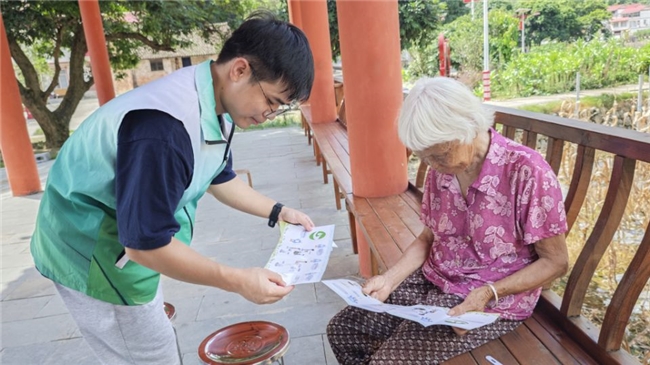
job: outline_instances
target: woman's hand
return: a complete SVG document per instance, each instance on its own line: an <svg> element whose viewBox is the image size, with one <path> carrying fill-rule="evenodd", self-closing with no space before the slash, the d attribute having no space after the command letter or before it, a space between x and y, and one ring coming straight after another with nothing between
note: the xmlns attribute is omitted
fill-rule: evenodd
<svg viewBox="0 0 650 365"><path fill-rule="evenodd" d="M314 228L314 224L310 218L304 213L289 207L283 206L278 217L280 221L281 220L289 223L302 225L305 229L305 230L309 231Z"/></svg>
<svg viewBox="0 0 650 365"><path fill-rule="evenodd" d="M385 275L377 275L367 280L363 285L362 291L363 293L381 301L384 302L392 292L395 288L394 283Z"/></svg>
<svg viewBox="0 0 650 365"><path fill-rule="evenodd" d="M483 312L488 302L493 298L493 294L490 288L486 286L482 286L474 289L470 292L462 303L450 309L447 315L454 316L462 315L467 312L474 311ZM467 330L461 329L456 327L452 327L457 335L461 336L467 333Z"/></svg>

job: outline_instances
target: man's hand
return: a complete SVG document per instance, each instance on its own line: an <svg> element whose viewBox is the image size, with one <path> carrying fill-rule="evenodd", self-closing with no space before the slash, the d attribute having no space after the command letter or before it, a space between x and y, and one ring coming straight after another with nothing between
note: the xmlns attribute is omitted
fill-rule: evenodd
<svg viewBox="0 0 650 365"><path fill-rule="evenodd" d="M292 291L295 286L285 286L284 282L279 274L263 268L247 268L242 270L240 277L242 278L241 285L237 291L241 296L250 301L257 304L268 304L276 302L281 299Z"/></svg>
<svg viewBox="0 0 650 365"><path fill-rule="evenodd" d="M490 300L494 295L488 286L482 286L471 291L462 303L449 310L448 315L453 316L461 315L467 312L474 311L482 312L485 308ZM456 327L452 327L455 332L460 336L466 334L468 330L461 329Z"/></svg>
<svg viewBox="0 0 650 365"><path fill-rule="evenodd" d="M363 293L381 301L384 302L392 292L395 288L395 287L391 280L387 276L383 275L377 275L367 280L363 285L362 291Z"/></svg>
<svg viewBox="0 0 650 365"><path fill-rule="evenodd" d="M280 212L278 218L283 221L294 224L301 224L308 232L314 228L314 224L310 218L306 214L294 209L284 206Z"/></svg>

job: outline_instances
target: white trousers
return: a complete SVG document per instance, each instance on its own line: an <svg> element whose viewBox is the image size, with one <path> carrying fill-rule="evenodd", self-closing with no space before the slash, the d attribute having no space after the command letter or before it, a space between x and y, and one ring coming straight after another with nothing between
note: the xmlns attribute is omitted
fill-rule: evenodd
<svg viewBox="0 0 650 365"><path fill-rule="evenodd" d="M148 304L133 306L116 305L98 300L82 293L54 283L70 313L77 324L85 340L98 358L99 363L110 365L177 365L182 363L180 353L174 328L164 312L162 291L160 285L154 299Z"/></svg>

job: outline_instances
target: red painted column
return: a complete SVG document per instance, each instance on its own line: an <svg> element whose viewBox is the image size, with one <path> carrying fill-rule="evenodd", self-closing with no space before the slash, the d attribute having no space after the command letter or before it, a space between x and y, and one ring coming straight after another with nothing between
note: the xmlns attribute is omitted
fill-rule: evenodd
<svg viewBox="0 0 650 365"><path fill-rule="evenodd" d="M99 4L98 0L78 0L79 4L85 36L89 52L93 77L95 82L99 104L102 105L115 97L115 93L112 78L111 70L105 38Z"/></svg>
<svg viewBox="0 0 650 365"><path fill-rule="evenodd" d="M288 0L288 10L290 22L296 26L302 29L303 27L302 22L301 5L301 1L299 0Z"/></svg>
<svg viewBox="0 0 650 365"><path fill-rule="evenodd" d="M314 59L315 69L315 76L314 83L309 101L311 105L312 119L312 123L316 123L331 122L336 120L337 116L334 92L332 57L329 29L327 6L326 0L300 1L300 10L302 22L302 28L308 38Z"/></svg>
<svg viewBox="0 0 650 365"><path fill-rule="evenodd" d="M0 147L10 186L13 196L23 196L41 191L41 186L35 159L27 129L27 125L24 115L19 91L13 67L4 23L0 15Z"/></svg>
<svg viewBox="0 0 650 365"><path fill-rule="evenodd" d="M348 125L348 132L352 174L353 191L355 195L363 197L381 197L400 193L406 190L408 183L406 152L397 135L397 120L402 101L401 50L400 46L398 8L397 1L343 1L337 0L337 11ZM367 276L371 274L369 248L360 229L357 230L361 274Z"/></svg>

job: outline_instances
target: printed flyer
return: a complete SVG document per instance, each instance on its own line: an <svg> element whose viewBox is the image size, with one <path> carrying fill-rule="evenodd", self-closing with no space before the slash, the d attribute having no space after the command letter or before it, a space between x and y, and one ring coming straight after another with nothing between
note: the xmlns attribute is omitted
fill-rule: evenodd
<svg viewBox="0 0 650 365"><path fill-rule="evenodd" d="M492 323L498 319L500 314L479 312L468 312L459 316L452 316L446 315L450 308L423 305L403 306L384 303L363 293L360 285L354 281L346 279L338 279L336 280L326 280L322 282L344 299L348 305L375 312L383 313L387 313L398 317L417 322L426 327L433 325L447 325L463 329L470 330Z"/></svg>
<svg viewBox="0 0 650 365"><path fill-rule="evenodd" d="M331 225L315 227L310 231L306 231L302 226L288 224L284 222L280 222L281 237L265 268L280 274L287 285L292 285L319 282L325 271L333 245L334 230L335 226Z"/></svg>

